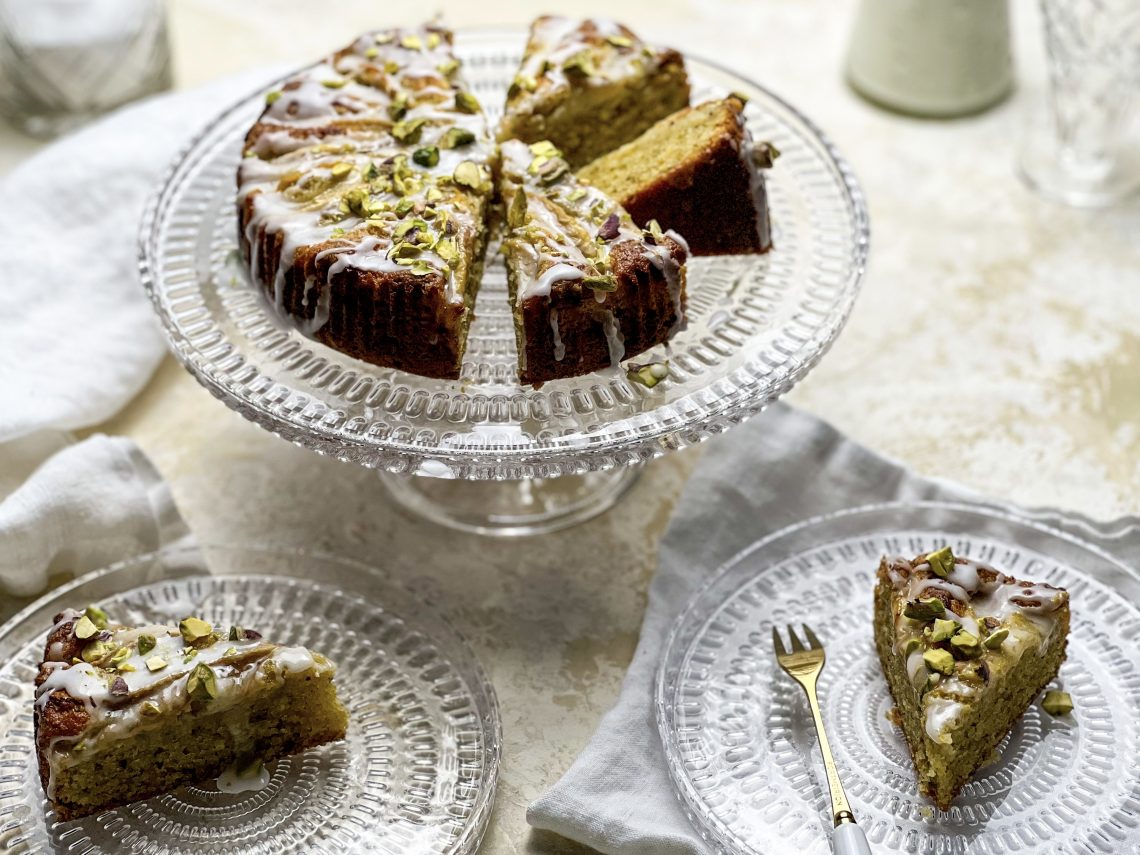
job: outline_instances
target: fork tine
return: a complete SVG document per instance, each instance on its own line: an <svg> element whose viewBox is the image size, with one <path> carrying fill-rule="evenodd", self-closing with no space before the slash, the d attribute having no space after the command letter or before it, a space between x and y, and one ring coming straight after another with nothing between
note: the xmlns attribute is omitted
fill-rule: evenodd
<svg viewBox="0 0 1140 855"><path fill-rule="evenodd" d="M788 630L789 632L791 645L794 652L804 652L805 648L799 638L796 634L794 629L789 623Z"/></svg>
<svg viewBox="0 0 1140 855"><path fill-rule="evenodd" d="M809 649L815 650L823 648L822 644L808 625L802 624L803 628L809 643Z"/></svg>
<svg viewBox="0 0 1140 855"><path fill-rule="evenodd" d="M772 632L774 648L777 656L786 656L787 652L776 627L773 627Z"/></svg>

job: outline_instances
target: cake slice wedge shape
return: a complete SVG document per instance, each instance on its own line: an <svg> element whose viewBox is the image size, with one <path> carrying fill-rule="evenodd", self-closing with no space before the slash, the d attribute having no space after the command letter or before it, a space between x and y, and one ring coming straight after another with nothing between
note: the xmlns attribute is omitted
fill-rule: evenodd
<svg viewBox="0 0 1140 855"><path fill-rule="evenodd" d="M430 23L421 27L368 33L269 92L266 107L247 135L237 178L240 247L254 283L265 292L277 316L304 335L365 362L435 378L458 379L482 273L497 151L482 107L463 77L448 29Z"/></svg>
<svg viewBox="0 0 1140 855"><path fill-rule="evenodd" d="M765 173L772 167L779 150L767 142L754 143L744 118L745 101L736 95L687 107L659 121L638 137L580 169L577 176L615 198L640 226L653 220L684 235L694 256L762 253L771 249L772 241Z"/></svg>
<svg viewBox="0 0 1140 855"><path fill-rule="evenodd" d="M520 139L528 143L546 140L557 146L574 169L638 136L658 120L689 104L689 84L682 56L675 50L654 48L641 41L628 27L606 19L576 19L550 15L537 18L532 24L520 67L510 86L498 135L499 140Z"/></svg>
<svg viewBox="0 0 1140 855"><path fill-rule="evenodd" d="M877 572L874 600L874 633L877 652L895 703L894 718L905 736L916 770L920 792L947 811L955 798L979 768L989 762L1001 741L1034 700L1056 676L1065 657L1070 621L1068 592L1044 583L1021 581L982 562L954 556L948 547L912 558L883 557Z"/></svg>
<svg viewBox="0 0 1140 855"><path fill-rule="evenodd" d="M112 622L102 610L90 606L83 612L68 609L57 616L47 638L43 660L37 676L33 715L39 775L46 796L59 819L67 821L217 777L233 765L246 768L344 737L349 719L333 685L335 665L320 654L301 647L279 645L244 627L216 627L192 615L173 625L126 626Z"/></svg>
<svg viewBox="0 0 1140 855"><path fill-rule="evenodd" d="M652 223L647 231L637 227L623 209L601 191L577 181L560 152L548 141L529 144L514 140L503 142L500 193L505 209L502 244L518 347L520 381L529 385L584 374L612 366L668 340L684 324L686 300L685 266L688 250L683 238Z"/></svg>

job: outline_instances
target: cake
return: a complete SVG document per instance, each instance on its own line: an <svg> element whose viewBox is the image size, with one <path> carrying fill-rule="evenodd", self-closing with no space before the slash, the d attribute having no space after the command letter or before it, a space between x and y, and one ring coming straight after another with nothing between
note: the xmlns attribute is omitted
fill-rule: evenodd
<svg viewBox="0 0 1140 855"><path fill-rule="evenodd" d="M878 570L874 599L875 645L896 706L893 716L900 725L911 752L921 792L945 811L973 774L992 757L1003 737L1039 694L1054 679L1065 656L1070 619L1067 591L1046 584L1020 581L985 564L954 556L948 547L913 559L883 557Z"/></svg>
<svg viewBox="0 0 1140 855"><path fill-rule="evenodd" d="M239 240L252 280L265 290L278 315L309 337L366 362L439 378L458 378L482 270L496 150L480 104L462 79L449 30L429 25L367 34L268 93L264 111L248 133L238 174Z"/></svg>
<svg viewBox="0 0 1140 855"><path fill-rule="evenodd" d="M506 211L502 246L515 322L521 382L535 384L607 368L665 341L684 324L686 244L682 238L651 223L645 232L636 226L621 206L597 189L578 182L558 149L546 140L531 145L515 140L503 142L500 192Z"/></svg>
<svg viewBox="0 0 1140 855"><path fill-rule="evenodd" d="M36 682L34 723L39 772L44 791L58 818L66 821L217 777L231 766L270 760L344 737L348 715L336 696L332 680L336 666L319 654L300 647L286 647L263 640L256 631L239 627L217 628L193 616L174 626L158 625L130 627L111 623L101 610L90 606L83 614L71 609L58 615L49 635Z"/></svg>
<svg viewBox="0 0 1140 855"><path fill-rule="evenodd" d="M769 143L754 144L744 119L744 103L737 95L686 108L661 120L635 139L581 168L579 177L616 199L640 226L656 219L662 227L674 229L685 237L694 255L762 253L771 247L770 225L764 174L779 152Z"/></svg>
<svg viewBox="0 0 1140 855"><path fill-rule="evenodd" d="M500 140L519 139L528 143L550 141L561 151L574 169L631 140L659 120L688 104L689 86L682 56L674 50L650 48L625 26L601 19L583 21L555 16L541 16L533 22L518 73L510 85L498 136Z"/></svg>

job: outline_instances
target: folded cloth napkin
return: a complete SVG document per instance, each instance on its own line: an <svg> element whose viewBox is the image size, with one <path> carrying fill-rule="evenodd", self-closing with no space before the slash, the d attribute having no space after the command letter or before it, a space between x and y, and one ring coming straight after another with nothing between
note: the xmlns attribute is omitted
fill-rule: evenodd
<svg viewBox="0 0 1140 855"><path fill-rule="evenodd" d="M819 419L779 404L754 420L713 441L687 485L660 547L659 569L651 585L639 643L614 708L606 714L586 748L562 779L528 808L528 823L615 855L704 855L711 851L688 822L671 784L658 734L653 697L655 675L670 626L692 596L723 563L754 542L786 526L820 514L883 501L980 500L961 487L920 477L847 439ZM1108 525L1061 511L1026 511L1003 507L1097 544L1132 566L1140 565L1140 519L1130 517Z"/></svg>
<svg viewBox="0 0 1140 855"><path fill-rule="evenodd" d="M40 461L27 480L0 501L0 586L15 595L29 595L42 591L53 573L78 575L133 555L149 551L184 537L188 531L174 504L167 484L136 444L128 439L95 435L77 444L64 446ZM35 443L18 440L0 445L0 470L28 468L35 457L44 451L44 432L38 432Z"/></svg>
<svg viewBox="0 0 1140 855"><path fill-rule="evenodd" d="M67 431L93 425L113 416L142 388L164 353L161 333L137 274L137 236L145 203L177 153L208 120L239 98L279 75L279 69L261 69L188 92L159 96L123 109L42 150L0 181L0 382L0 566L0 587L17 596L41 591L52 573L78 573L161 545L186 533L165 484L140 449L130 440L96 436L77 444Z"/></svg>
<svg viewBox="0 0 1140 855"><path fill-rule="evenodd" d="M123 109L41 150L0 181L0 393L0 443L47 427L68 430L98 423L112 416L142 388L165 352L158 325L140 284L137 269L137 238L144 205L177 153L210 118L276 75L263 69L186 92L155 97Z"/></svg>

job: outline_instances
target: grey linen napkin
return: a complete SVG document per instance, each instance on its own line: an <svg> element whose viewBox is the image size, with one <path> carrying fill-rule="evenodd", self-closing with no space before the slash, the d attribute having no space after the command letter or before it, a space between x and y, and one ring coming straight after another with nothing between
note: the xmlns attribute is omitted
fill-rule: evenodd
<svg viewBox="0 0 1140 855"><path fill-rule="evenodd" d="M1140 518L1126 518L1106 525L1076 514L1050 510L1028 511L984 500L961 487L915 475L902 466L851 441L823 421L784 405L776 405L754 420L713 441L688 484L660 546L659 569L651 585L639 643L615 706L605 715L587 747L559 782L528 808L528 823L614 855L702 855L711 851L688 822L671 784L656 725L653 694L655 675L670 627L690 598L723 563L754 542L789 525L822 514L884 501L963 500L978 502L1053 526L1101 547L1133 567L1140 563Z"/></svg>

